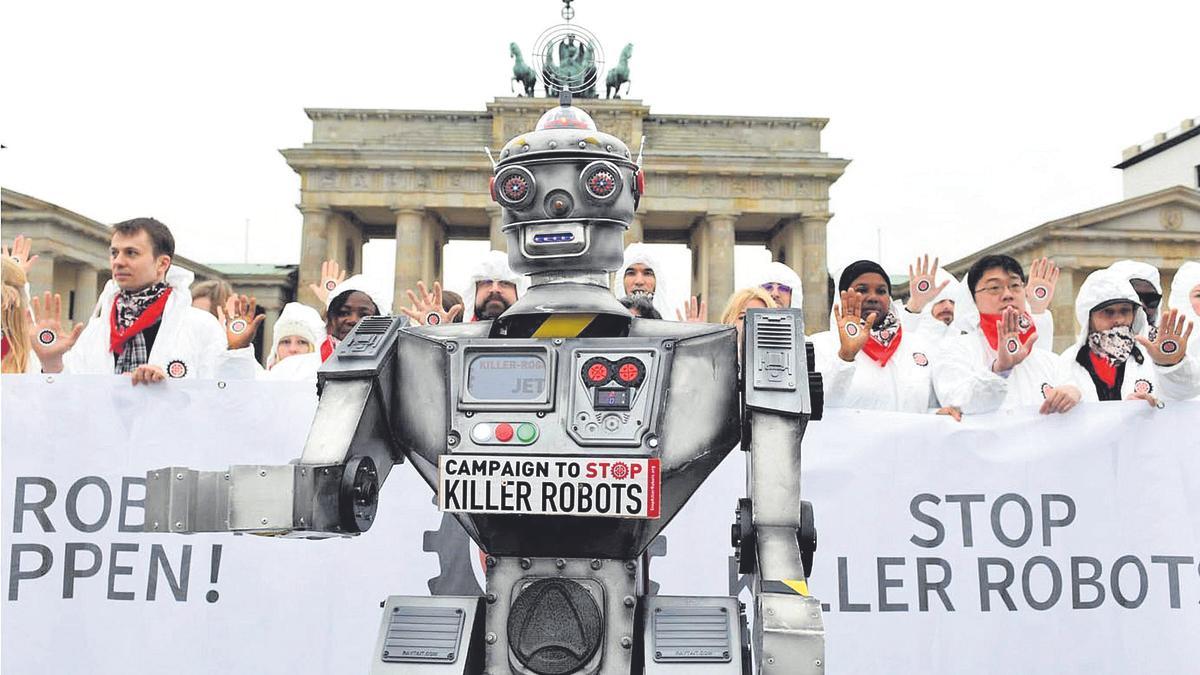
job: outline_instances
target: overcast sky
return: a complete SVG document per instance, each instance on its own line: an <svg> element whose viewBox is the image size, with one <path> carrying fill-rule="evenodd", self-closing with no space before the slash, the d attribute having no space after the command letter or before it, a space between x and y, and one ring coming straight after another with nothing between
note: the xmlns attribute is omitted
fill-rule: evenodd
<svg viewBox="0 0 1200 675"><path fill-rule="evenodd" d="M576 0L576 21L600 37L611 65L625 42L634 42L631 97L642 99L654 113L808 116L831 118L823 136L824 151L853 161L831 192L830 268L882 251L882 262L899 274L918 252L929 250L948 261L1048 220L1121 200L1120 151L1200 113L1197 79L1200 3L1144 0L1135 3L1051 2L773 2L705 3ZM2 12L3 102L0 107L0 183L104 222L152 214L174 229L180 253L204 262L298 262L300 237L299 180L277 150L301 145L312 136L304 107L482 110L486 100L509 93L508 42L516 41L528 53L541 30L561 21L557 0L422 2L8 2ZM364 256L368 273L382 278L391 274L392 242L376 242ZM446 263L449 286L461 285L469 255L451 255ZM738 250L739 276L766 253ZM678 275L686 274L687 256L680 246L669 254ZM477 243L456 249L469 254L487 247ZM250 224L248 255L243 242L246 222Z"/></svg>

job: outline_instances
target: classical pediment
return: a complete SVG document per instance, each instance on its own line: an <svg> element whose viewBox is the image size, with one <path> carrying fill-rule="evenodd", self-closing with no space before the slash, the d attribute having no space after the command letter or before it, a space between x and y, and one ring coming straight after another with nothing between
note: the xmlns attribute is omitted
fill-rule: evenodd
<svg viewBox="0 0 1200 675"><path fill-rule="evenodd" d="M1056 231L1071 230L1084 231L1102 236L1108 233L1121 233L1145 235L1157 232L1167 237L1183 234L1200 236L1200 191L1180 185L1094 209L1050 222L1036 229Z"/></svg>

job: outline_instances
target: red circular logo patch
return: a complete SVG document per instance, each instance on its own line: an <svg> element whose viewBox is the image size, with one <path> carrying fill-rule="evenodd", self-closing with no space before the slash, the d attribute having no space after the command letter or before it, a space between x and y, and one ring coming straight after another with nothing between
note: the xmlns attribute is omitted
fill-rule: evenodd
<svg viewBox="0 0 1200 675"><path fill-rule="evenodd" d="M923 367L927 366L929 362L927 357L924 353L918 352L913 352L913 359L916 365Z"/></svg>
<svg viewBox="0 0 1200 675"><path fill-rule="evenodd" d="M1179 345L1176 341L1172 340L1165 340L1161 343L1160 350L1165 354L1173 354L1179 349Z"/></svg>
<svg viewBox="0 0 1200 675"><path fill-rule="evenodd" d="M37 340L44 346L49 346L55 343L57 339L56 334L51 330L45 329L38 333Z"/></svg>
<svg viewBox="0 0 1200 675"><path fill-rule="evenodd" d="M1018 341L1014 338L1010 338L1006 343L1006 348L1009 353L1014 355L1018 353L1020 349L1020 345Z"/></svg>
<svg viewBox="0 0 1200 675"><path fill-rule="evenodd" d="M611 471L613 478L618 480L626 478L629 473L628 466L622 462L617 462L612 467Z"/></svg>
<svg viewBox="0 0 1200 675"><path fill-rule="evenodd" d="M185 363L180 360L174 360L168 363L166 370L169 377L177 379L185 377L187 375L188 369Z"/></svg>
<svg viewBox="0 0 1200 675"><path fill-rule="evenodd" d="M858 324L854 323L848 323L845 327L846 334L850 337L855 337L860 333Z"/></svg>
<svg viewBox="0 0 1200 675"><path fill-rule="evenodd" d="M1047 287L1038 285L1033 289L1033 293L1034 297L1040 300L1045 299L1049 294L1049 290Z"/></svg>
<svg viewBox="0 0 1200 675"><path fill-rule="evenodd" d="M337 284L333 279L326 281L325 286L327 290L331 292L335 289Z"/></svg>
<svg viewBox="0 0 1200 675"><path fill-rule="evenodd" d="M247 327L247 322L242 319L234 319L230 324L230 329L232 333L239 334L244 333Z"/></svg>
<svg viewBox="0 0 1200 675"><path fill-rule="evenodd" d="M1147 379L1139 379L1135 381L1134 389L1134 393L1146 395L1153 393L1153 386Z"/></svg>
<svg viewBox="0 0 1200 675"><path fill-rule="evenodd" d="M925 279L921 279L917 284L917 290L923 293L929 291L931 287L931 283Z"/></svg>
<svg viewBox="0 0 1200 675"><path fill-rule="evenodd" d="M1018 326L1022 332L1027 331L1031 326L1031 322L1028 316L1024 315L1020 315L1018 322Z"/></svg>
<svg viewBox="0 0 1200 675"><path fill-rule="evenodd" d="M426 325L439 325L441 322L441 317L438 313L434 312L430 312L426 317Z"/></svg>

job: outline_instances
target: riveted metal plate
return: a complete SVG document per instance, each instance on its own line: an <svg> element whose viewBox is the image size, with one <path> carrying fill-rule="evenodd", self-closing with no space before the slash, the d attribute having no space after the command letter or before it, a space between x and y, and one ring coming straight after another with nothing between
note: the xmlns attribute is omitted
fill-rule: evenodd
<svg viewBox="0 0 1200 675"><path fill-rule="evenodd" d="M429 663L452 663L459 657L464 619L464 612L458 608L429 606L394 606L388 614L386 634L383 641L381 659L386 662Z"/></svg>
<svg viewBox="0 0 1200 675"><path fill-rule="evenodd" d="M666 606L656 607L653 612L653 628L652 632L654 660L661 663L722 663L732 661L733 647L730 618L727 607L712 605L708 606Z"/></svg>

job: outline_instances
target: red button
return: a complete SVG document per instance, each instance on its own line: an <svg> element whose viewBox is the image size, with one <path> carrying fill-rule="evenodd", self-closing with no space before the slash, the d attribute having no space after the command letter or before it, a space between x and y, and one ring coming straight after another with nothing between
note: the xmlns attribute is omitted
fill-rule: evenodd
<svg viewBox="0 0 1200 675"><path fill-rule="evenodd" d="M496 426L495 433L494 431L496 439L502 442L508 442L514 437L514 428L508 423L501 423Z"/></svg>
<svg viewBox="0 0 1200 675"><path fill-rule="evenodd" d="M631 363L626 363L619 368L618 375L619 379L624 383L628 383L634 381L639 375L639 370L637 366Z"/></svg>
<svg viewBox="0 0 1200 675"><path fill-rule="evenodd" d="M596 363L589 368L587 374L588 378L593 382L600 382L605 380L610 375L607 367L600 363Z"/></svg>

